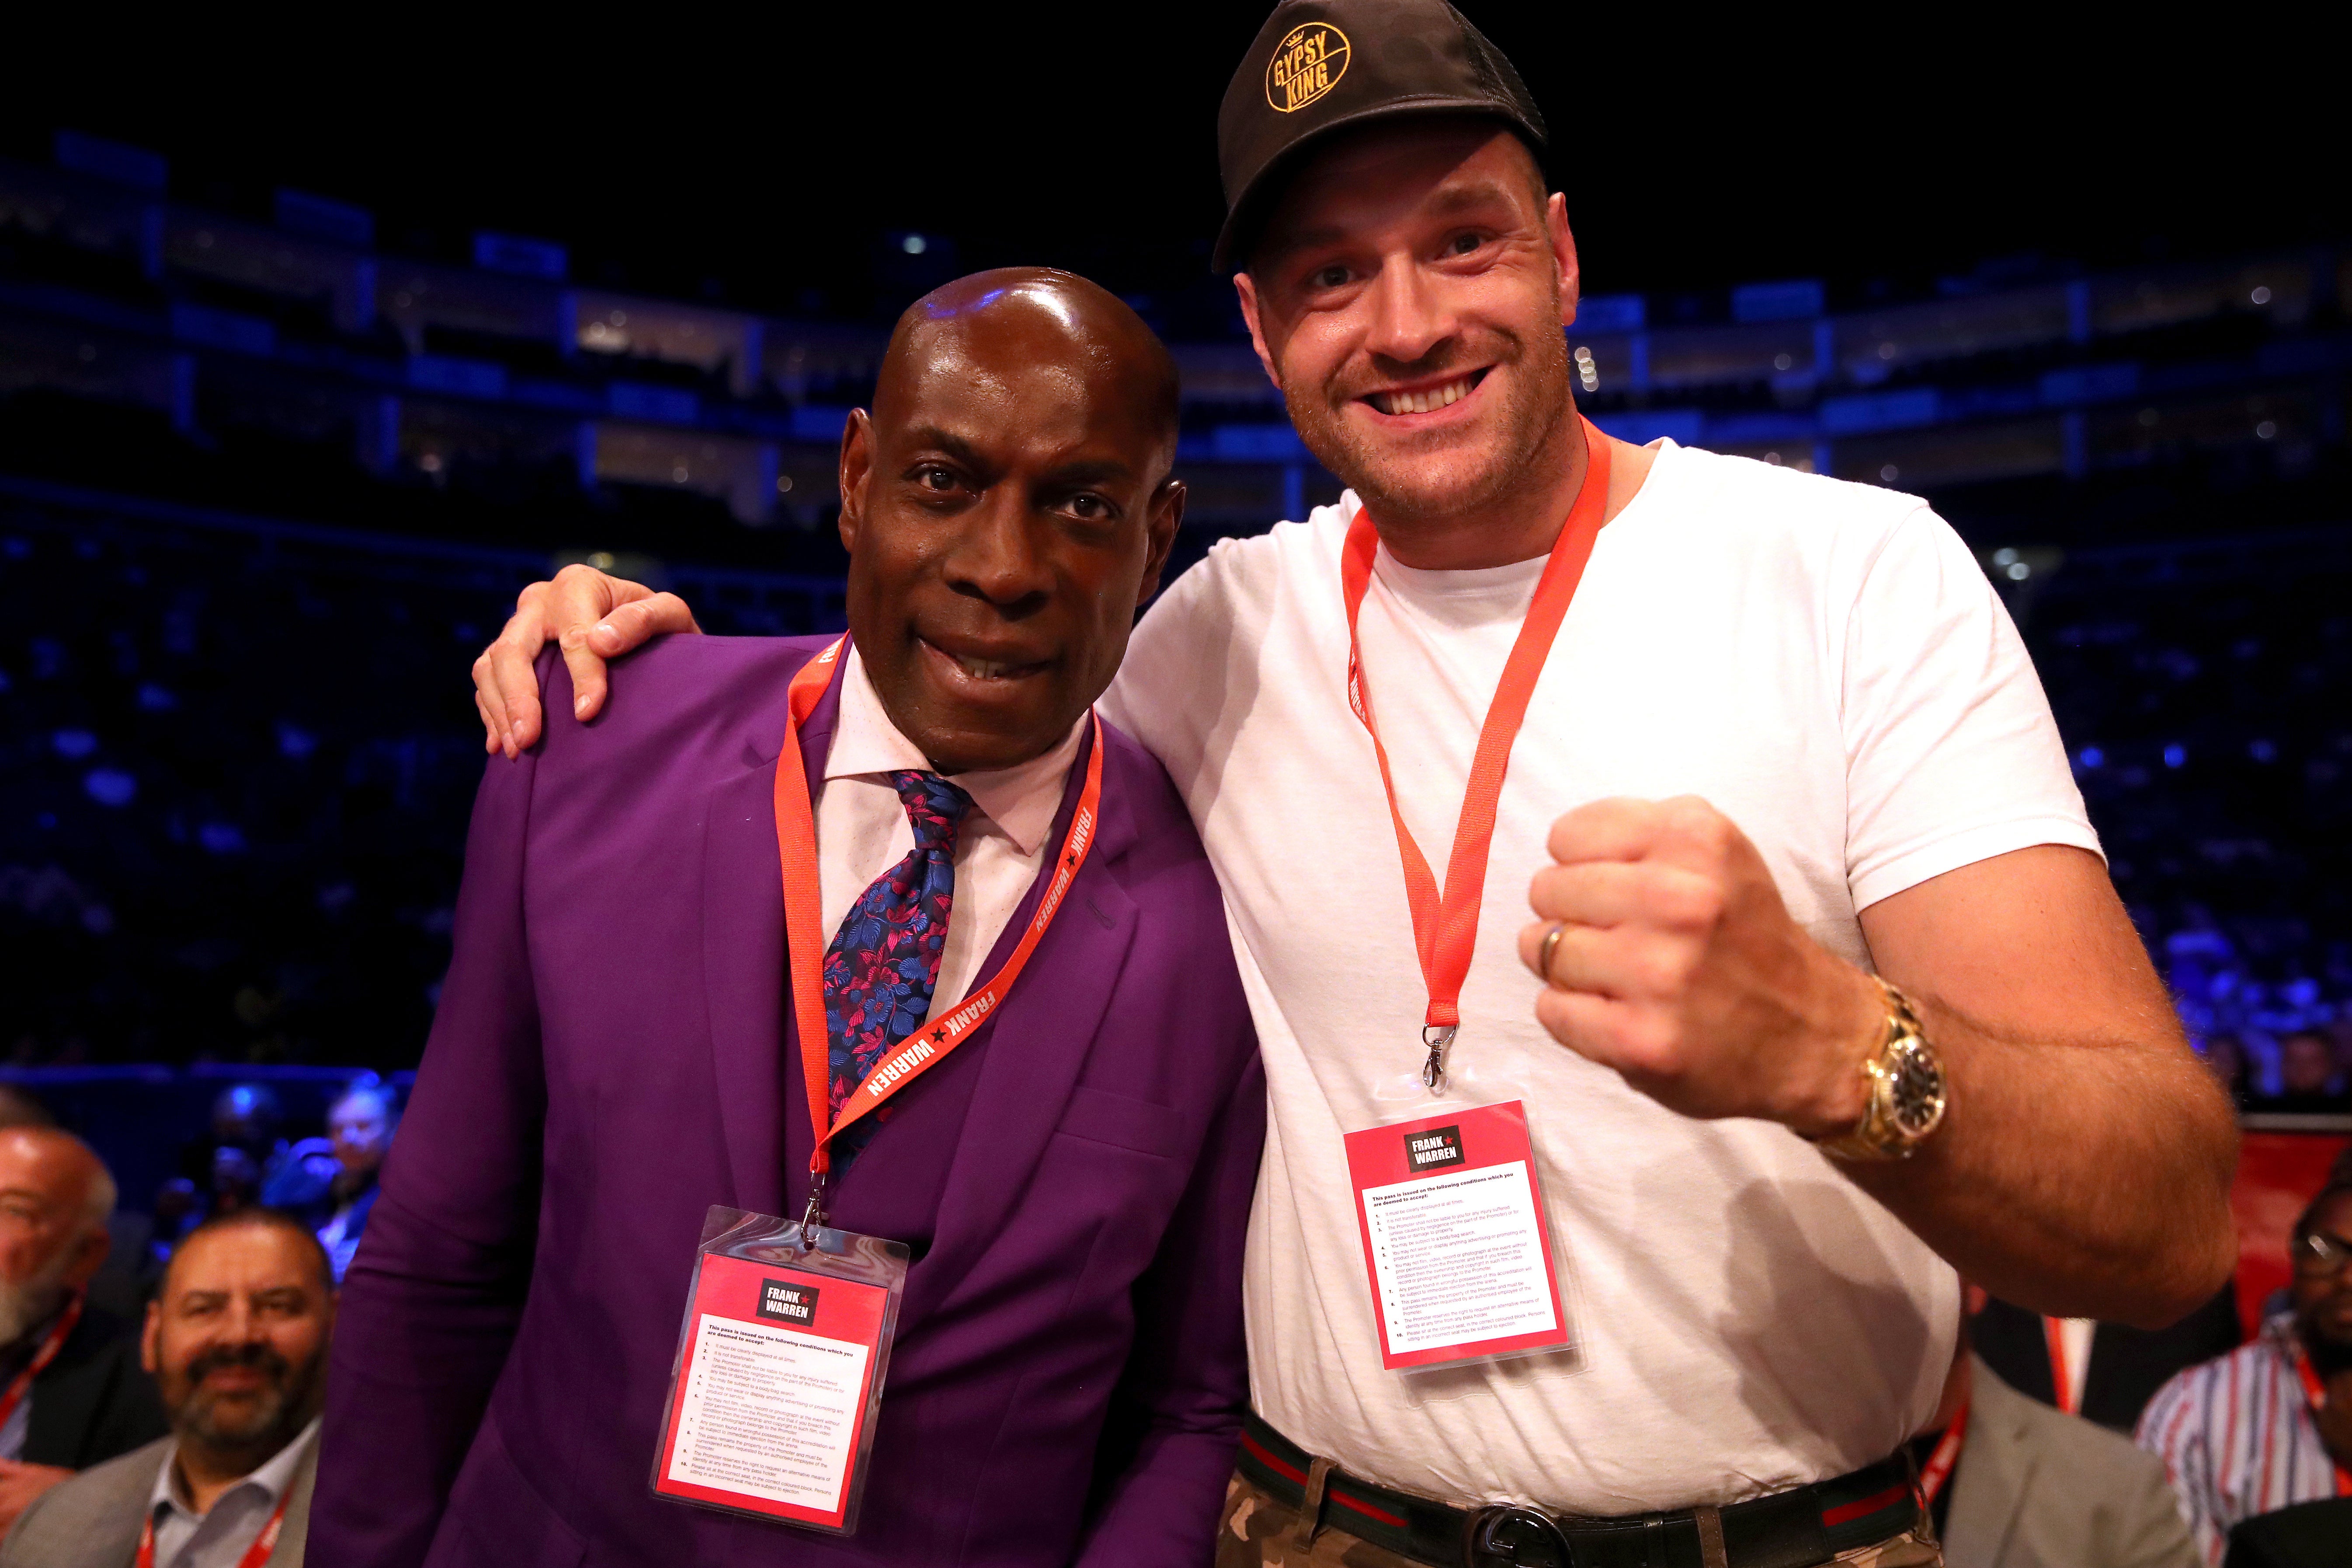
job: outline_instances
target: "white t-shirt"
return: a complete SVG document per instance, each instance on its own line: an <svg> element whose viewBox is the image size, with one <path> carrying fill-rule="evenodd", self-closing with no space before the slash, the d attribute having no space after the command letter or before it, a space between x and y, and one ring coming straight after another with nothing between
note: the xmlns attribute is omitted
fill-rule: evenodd
<svg viewBox="0 0 2352 1568"><path fill-rule="evenodd" d="M1578 1345L1570 1352L1407 1375L1382 1371L1343 1154L1343 1133L1436 1110L1418 1084L1424 994L1394 838L1370 740L1348 707L1339 551L1357 499L1211 551L1143 618L1104 710L1163 760L1185 795L1220 879L1269 1079L1270 1128L1249 1236L1245 1286L1254 1402L1288 1436L1363 1478L1454 1500L1524 1500L1595 1515L1730 1501L1848 1472L1889 1455L1932 1412L1954 1348L1957 1279L1921 1241L1794 1134L1769 1122L1685 1120L1552 1041L1533 1017L1537 984L1514 949L1551 822L1595 797L1702 795L1754 839L1798 922L1835 953L1867 964L1857 910L1957 866L2043 842L2097 849L2040 685L2011 621L1961 541L1917 499L1664 444L1637 498L1603 530L1534 695L1504 784L1451 1078L1458 1103L1524 1100ZM1452 574L1407 570L1382 552L1360 619L1364 663L1406 819L1432 867L1445 867L1475 738L1543 563Z"/></svg>

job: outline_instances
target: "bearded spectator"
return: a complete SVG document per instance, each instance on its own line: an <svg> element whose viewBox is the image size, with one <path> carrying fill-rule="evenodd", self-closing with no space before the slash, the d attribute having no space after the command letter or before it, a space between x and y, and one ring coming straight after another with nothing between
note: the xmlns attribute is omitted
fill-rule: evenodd
<svg viewBox="0 0 2352 1568"><path fill-rule="evenodd" d="M250 1563L294 1568L303 1558L335 1300L327 1260L311 1232L298 1218L261 1208L209 1218L177 1250L147 1316L141 1358L160 1383L171 1435L54 1488L24 1514L0 1548L0 1568L120 1568L133 1562L156 1568L209 1568Z"/></svg>
<svg viewBox="0 0 2352 1568"><path fill-rule="evenodd" d="M138 1368L131 1324L87 1300L87 1287L109 1254L116 1186L102 1163L80 1140L52 1126L21 1124L0 1130L0 1530L75 1471L125 1453L160 1436L166 1426L152 1385Z"/></svg>

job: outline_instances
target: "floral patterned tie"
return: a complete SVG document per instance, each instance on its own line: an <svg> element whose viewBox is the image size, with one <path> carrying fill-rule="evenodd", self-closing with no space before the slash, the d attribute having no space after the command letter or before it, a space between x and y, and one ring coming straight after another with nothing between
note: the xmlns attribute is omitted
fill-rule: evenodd
<svg viewBox="0 0 2352 1568"><path fill-rule="evenodd" d="M909 817L916 841L908 854L871 884L851 907L825 954L822 971L828 1034L828 1098L832 1117L838 1121L845 1102L887 1052L922 1024L932 1002L953 900L955 844L960 824L973 804L964 790L934 773L903 770L887 774ZM872 1135L881 1118L869 1115L833 1142L832 1166L837 1175Z"/></svg>

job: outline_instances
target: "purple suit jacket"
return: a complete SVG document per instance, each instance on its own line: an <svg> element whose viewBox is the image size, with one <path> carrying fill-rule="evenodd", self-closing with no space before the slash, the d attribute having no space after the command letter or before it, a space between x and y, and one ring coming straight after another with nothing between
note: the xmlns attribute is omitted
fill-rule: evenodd
<svg viewBox="0 0 2352 1568"><path fill-rule="evenodd" d="M578 725L560 661L542 662L549 733L521 762L491 761L475 808L449 973L419 1079L341 1301L309 1554L335 1568L577 1568L583 1564L1205 1564L1247 1394L1240 1312L1241 1249L1263 1136L1264 1084L1215 883L1181 802L1156 760L1108 727L1099 836L1062 910L1003 1006L972 1038L963 1114L936 1138L946 1163L930 1247L909 1271L858 1535L844 1540L656 1500L648 1490L659 1420L707 1206L798 1215L811 1138L786 989L772 791L789 680L823 640L690 637L657 643L614 668L608 714ZM892 1137L911 1138L925 1097L912 1090L839 1187L835 1224L888 1206ZM837 682L803 732L810 778L820 778L837 710ZM1013 914L989 969L1012 950L1043 885ZM1075 767L1052 841L1076 806Z"/></svg>

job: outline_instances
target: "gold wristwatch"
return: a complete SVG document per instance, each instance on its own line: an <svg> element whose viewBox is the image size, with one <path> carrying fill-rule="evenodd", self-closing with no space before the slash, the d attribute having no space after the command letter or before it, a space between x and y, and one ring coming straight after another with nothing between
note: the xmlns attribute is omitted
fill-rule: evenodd
<svg viewBox="0 0 2352 1568"><path fill-rule="evenodd" d="M1866 1109L1855 1127L1842 1135L1812 1140L1825 1153L1847 1161L1880 1161L1908 1158L1937 1129L1948 1107L1948 1088L1937 1057L1925 1037L1914 1005L1902 991L1874 975L1888 1006L1885 1039L1879 1049L1861 1065L1870 1085Z"/></svg>

